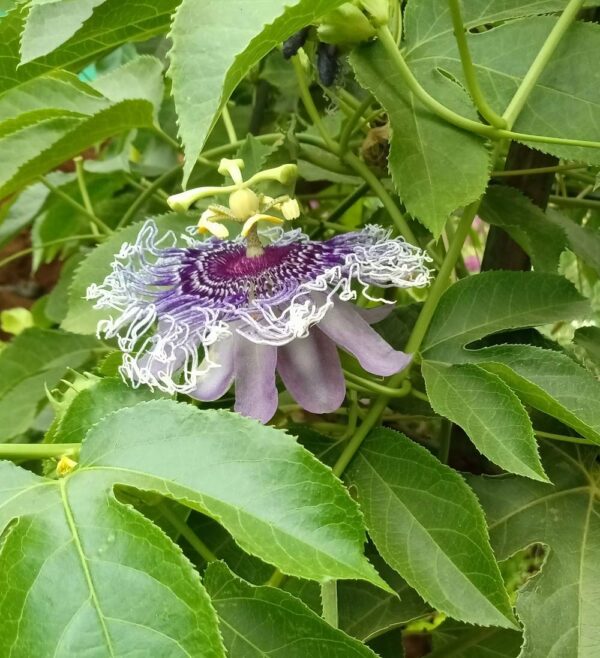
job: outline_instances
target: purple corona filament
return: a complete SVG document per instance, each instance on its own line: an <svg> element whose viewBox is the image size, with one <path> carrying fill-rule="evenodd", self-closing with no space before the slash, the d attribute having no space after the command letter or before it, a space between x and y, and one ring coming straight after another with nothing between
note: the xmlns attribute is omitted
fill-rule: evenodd
<svg viewBox="0 0 600 658"><path fill-rule="evenodd" d="M134 244L125 243L115 259L112 271L101 285L90 286L87 298L96 300L96 308L109 308L119 312L109 319L99 323L98 332L108 338L116 336L124 357L121 374L135 385L146 384L171 394L178 392L206 401L219 399L235 382L236 410L267 423L277 409L276 370L292 396L307 410L316 413L334 412L344 400L345 384L336 345L355 356L364 369L379 376L391 375L407 366L411 357L390 347L371 327L368 320L382 318L381 308L366 312L348 303L357 296L352 283L356 281L368 296L367 287L422 287L428 283L429 274L424 253L401 238L391 239L387 230L375 225L322 242L312 241L298 230L286 232L273 228L267 235L272 239L260 256L248 257L244 240L225 241L188 239L186 247L178 247L175 235L171 231L159 240L155 222L147 221Z"/></svg>

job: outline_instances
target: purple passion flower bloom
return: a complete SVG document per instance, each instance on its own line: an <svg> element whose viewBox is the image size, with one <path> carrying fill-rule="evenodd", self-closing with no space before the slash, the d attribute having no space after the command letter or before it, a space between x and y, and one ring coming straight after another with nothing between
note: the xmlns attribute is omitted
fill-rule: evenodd
<svg viewBox="0 0 600 658"><path fill-rule="evenodd" d="M134 244L124 243L103 283L89 287L88 298L96 300L96 308L109 308L119 312L98 325L98 332L108 338L116 336L124 357L121 374L135 386L145 384L171 394L180 392L205 402L221 398L235 382L235 410L266 423L277 410L276 370L293 398L306 410L316 413L333 412L344 402L345 384L336 345L355 356L365 371L384 377L406 368L411 357L394 349L370 326L368 314L348 302L356 297L353 285L403 288L426 285L430 277L424 252L376 225L320 242L312 241L299 230L284 232L277 228L265 233L271 239L258 256L249 257L244 239L228 240L186 238L187 246L179 247L172 231L159 239L156 224L147 221Z"/></svg>

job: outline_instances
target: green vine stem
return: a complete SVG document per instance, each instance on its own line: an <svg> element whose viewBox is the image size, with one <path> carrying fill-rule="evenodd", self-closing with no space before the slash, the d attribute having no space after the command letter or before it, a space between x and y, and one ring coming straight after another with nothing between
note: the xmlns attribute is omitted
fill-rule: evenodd
<svg viewBox="0 0 600 658"><path fill-rule="evenodd" d="M83 204L90 216L95 216L95 214L92 203L90 198L85 179L85 174L83 164L83 157L80 155L73 158L73 161L75 165L76 172L76 176L80 193L83 201ZM90 228L92 233L99 234L96 224L90 218Z"/></svg>
<svg viewBox="0 0 600 658"><path fill-rule="evenodd" d="M487 101L479 85L466 37L464 24L461 12L460 4L460 0L448 0L456 40L459 51L467 88L479 112L486 120L490 124L498 128L506 128L508 124L506 119L496 113Z"/></svg>
<svg viewBox="0 0 600 658"><path fill-rule="evenodd" d="M167 182L176 175L181 170L182 165L178 164L154 180L134 201L123 215L118 223L116 228L117 230L127 225L135 215L142 205L161 188L163 184Z"/></svg>
<svg viewBox="0 0 600 658"><path fill-rule="evenodd" d="M340 154L344 154L348 149L349 141L355 130L361 121L365 112L368 110L373 101L372 97L369 94L362 102L350 118L346 121L340 136L339 145Z"/></svg>
<svg viewBox="0 0 600 658"><path fill-rule="evenodd" d="M576 18L585 1L586 0L569 0L568 4L558 20L529 68L517 90L503 114L509 128L513 126L520 112L526 104L528 98L567 30Z"/></svg>
<svg viewBox="0 0 600 658"><path fill-rule="evenodd" d="M408 89L431 111L449 123L470 132L492 139L511 139L523 142L541 143L584 147L585 148L600 148L600 142L556 137L515 132L511 130L498 128L469 119L451 110L435 99L423 88L415 77L405 61L392 35L386 25L378 28L378 36L383 46L395 65ZM521 97L525 103L527 89L523 89Z"/></svg>
<svg viewBox="0 0 600 658"><path fill-rule="evenodd" d="M438 274L432 285L407 343L406 351L411 354L416 353L420 347L442 294L446 288L451 274L458 259L474 218L481 202L477 201L466 208L456 230ZM382 394L374 401L361 424L352 438L346 446L333 468L333 472L340 477L370 431L378 422L391 398L387 394ZM409 373L409 368L391 377L386 384L389 388L398 388L407 377Z"/></svg>
<svg viewBox="0 0 600 658"><path fill-rule="evenodd" d="M221 113L221 117L223 121L230 143L234 143L238 141L238 139L232 119L228 109L227 104L224 104Z"/></svg>
<svg viewBox="0 0 600 658"><path fill-rule="evenodd" d="M217 557L189 526L186 522L182 519L169 507L166 501L160 504L159 508L161 514L190 545L207 563L215 561L218 559Z"/></svg>
<svg viewBox="0 0 600 658"><path fill-rule="evenodd" d="M0 459L19 460L58 459L65 456L72 457L77 457L80 451L81 446L79 443L57 444L20 444L4 443L0 445Z"/></svg>
<svg viewBox="0 0 600 658"><path fill-rule="evenodd" d="M595 442L584 438L557 434L534 429L534 434L540 438L564 442L571 443L586 445L599 445Z"/></svg>
<svg viewBox="0 0 600 658"><path fill-rule="evenodd" d="M78 202L58 187L52 184L45 177L41 176L38 180L48 189L87 217L99 228L108 235L112 234L113 230L92 212L83 205Z"/></svg>
<svg viewBox="0 0 600 658"><path fill-rule="evenodd" d="M548 173L557 173L574 170L587 169L587 164L574 163L572 164L568 164L552 166L532 168L527 169L507 170L492 171L491 177L496 178L531 175L542 175Z"/></svg>
<svg viewBox="0 0 600 658"><path fill-rule="evenodd" d="M298 56L293 56L292 60L298 83L301 99L307 113L330 151L340 157L342 161L349 165L369 186L382 203L400 233L410 242L414 244L418 243L404 216L390 195L375 174L353 153L349 151L342 155L339 146L329 133L323 124L319 113L311 96L303 67Z"/></svg>
<svg viewBox="0 0 600 658"><path fill-rule="evenodd" d="M14 253L0 261L0 267L3 267L11 262L45 247L68 242L86 239L91 239L98 240L99 236L95 233L77 235L45 242L45 243L27 248Z"/></svg>

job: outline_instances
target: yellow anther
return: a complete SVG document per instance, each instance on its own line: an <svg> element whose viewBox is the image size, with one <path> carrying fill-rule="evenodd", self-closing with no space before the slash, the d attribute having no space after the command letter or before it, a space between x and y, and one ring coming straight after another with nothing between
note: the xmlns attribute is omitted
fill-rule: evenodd
<svg viewBox="0 0 600 658"><path fill-rule="evenodd" d="M286 220L292 220L297 219L300 215L300 208L298 203L296 199L288 199L280 204L280 209Z"/></svg>

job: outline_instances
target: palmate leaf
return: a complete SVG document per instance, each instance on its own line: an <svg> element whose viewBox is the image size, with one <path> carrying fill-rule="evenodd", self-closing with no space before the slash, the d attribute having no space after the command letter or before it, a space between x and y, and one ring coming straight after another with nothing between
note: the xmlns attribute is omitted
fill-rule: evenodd
<svg viewBox="0 0 600 658"><path fill-rule="evenodd" d="M189 405L163 400L142 403L109 415L91 428L82 446L77 468L58 481L41 478L7 463L1 463L0 524L6 530L0 554L0 577L6 579L0 590L0 654L5 655L14 644L13 656L126 655L134 645L153 655L222 656L212 611L198 579L179 551L152 523L114 497L119 485L166 496L217 519L245 550L293 575L314 579L361 578L387 588L362 553L364 530L359 510L337 478L285 433L229 412L201 411Z"/></svg>
<svg viewBox="0 0 600 658"><path fill-rule="evenodd" d="M458 387L456 380L451 399L447 390L439 386L438 371L449 372L448 365L470 363L497 375L526 403L558 419L590 439L600 442L600 383L587 371L561 352L525 345L498 345L476 349L470 344L491 334L506 330L586 317L589 312L588 304L562 276L530 272L490 272L466 279L454 285L442 296L426 337L423 346L424 374L433 407L455 419L482 450L481 436L475 436L472 423L475 416L479 426L491 427L498 439L492 453L486 446L485 455L507 469L507 464L499 460L499 453L518 438L507 430L500 411L495 414L485 413L478 403L476 382L472 379ZM495 397L488 392L485 404L506 412L507 401L515 415L516 408L505 391L499 391ZM462 398L471 394L472 405L464 405ZM535 471L538 463L535 459L527 463ZM535 447L530 436L530 453ZM448 400L454 402L449 409Z"/></svg>
<svg viewBox="0 0 600 658"><path fill-rule="evenodd" d="M309 655L318 658L375 658L375 654L363 644L331 626L294 596L273 587L256 587L238 578L221 562L214 562L207 569L204 581L218 615L225 644L230 658L304 658Z"/></svg>
<svg viewBox="0 0 600 658"><path fill-rule="evenodd" d="M439 462L427 451L401 434L383 428L371 433L352 463L348 472L348 483L357 490L359 503L364 514L370 535L383 558L432 606L456 619L478 624L514 627L510 603L489 545L484 517L474 496L459 474Z"/></svg>
<svg viewBox="0 0 600 658"><path fill-rule="evenodd" d="M253 66L276 45L329 11L343 4L343 0L270 0L258 3L250 3L245 0L206 0L200 3L193 0L183 0L175 15L170 35L173 45L170 55L170 75L173 81L173 93L178 115L179 133L185 149L184 186L187 181L199 154L224 105L237 85ZM202 84L198 84L198 71L202 71Z"/></svg>
<svg viewBox="0 0 600 658"><path fill-rule="evenodd" d="M52 389L65 374L68 368L78 368L91 358L95 351L102 347L102 343L90 336L80 336L52 330L33 328L26 330L14 339L0 354L0 371L2 375L0 379L0 441L6 441L27 430L34 419L40 404L46 397L46 389Z"/></svg>
<svg viewBox="0 0 600 658"><path fill-rule="evenodd" d="M486 512L492 544L499 560L507 558L517 551L534 543L542 543L547 549L547 555L541 572L526 583L518 595L516 607L518 615L524 625L524 644L520 658L591 658L597 655L600 632L600 513L597 484L599 475L595 449L566 448L553 444L546 447L543 455L545 467L554 485L547 485L509 476L500 478L470 477L469 482L475 490Z"/></svg>
<svg viewBox="0 0 600 658"><path fill-rule="evenodd" d="M570 27L530 95L514 126L518 132L596 141L600 138L600 110L599 97L600 74L586 53L596 52L600 45L600 27L591 23L576 23ZM525 2L522 9L518 9L515 2L479 2L465 3L465 24L469 28L516 16L531 16L519 21L510 21L479 34L468 34L470 48L479 80L486 98L499 114L504 111L555 23L556 17L533 16L550 10L561 11L565 6L565 2ZM406 19L406 57L415 74L436 98L444 93L433 73L442 71L464 84L462 69L447 5L432 0L408 3ZM536 143L535 147L558 156L593 163L600 163L598 149ZM562 120L569 115L568 129Z"/></svg>

